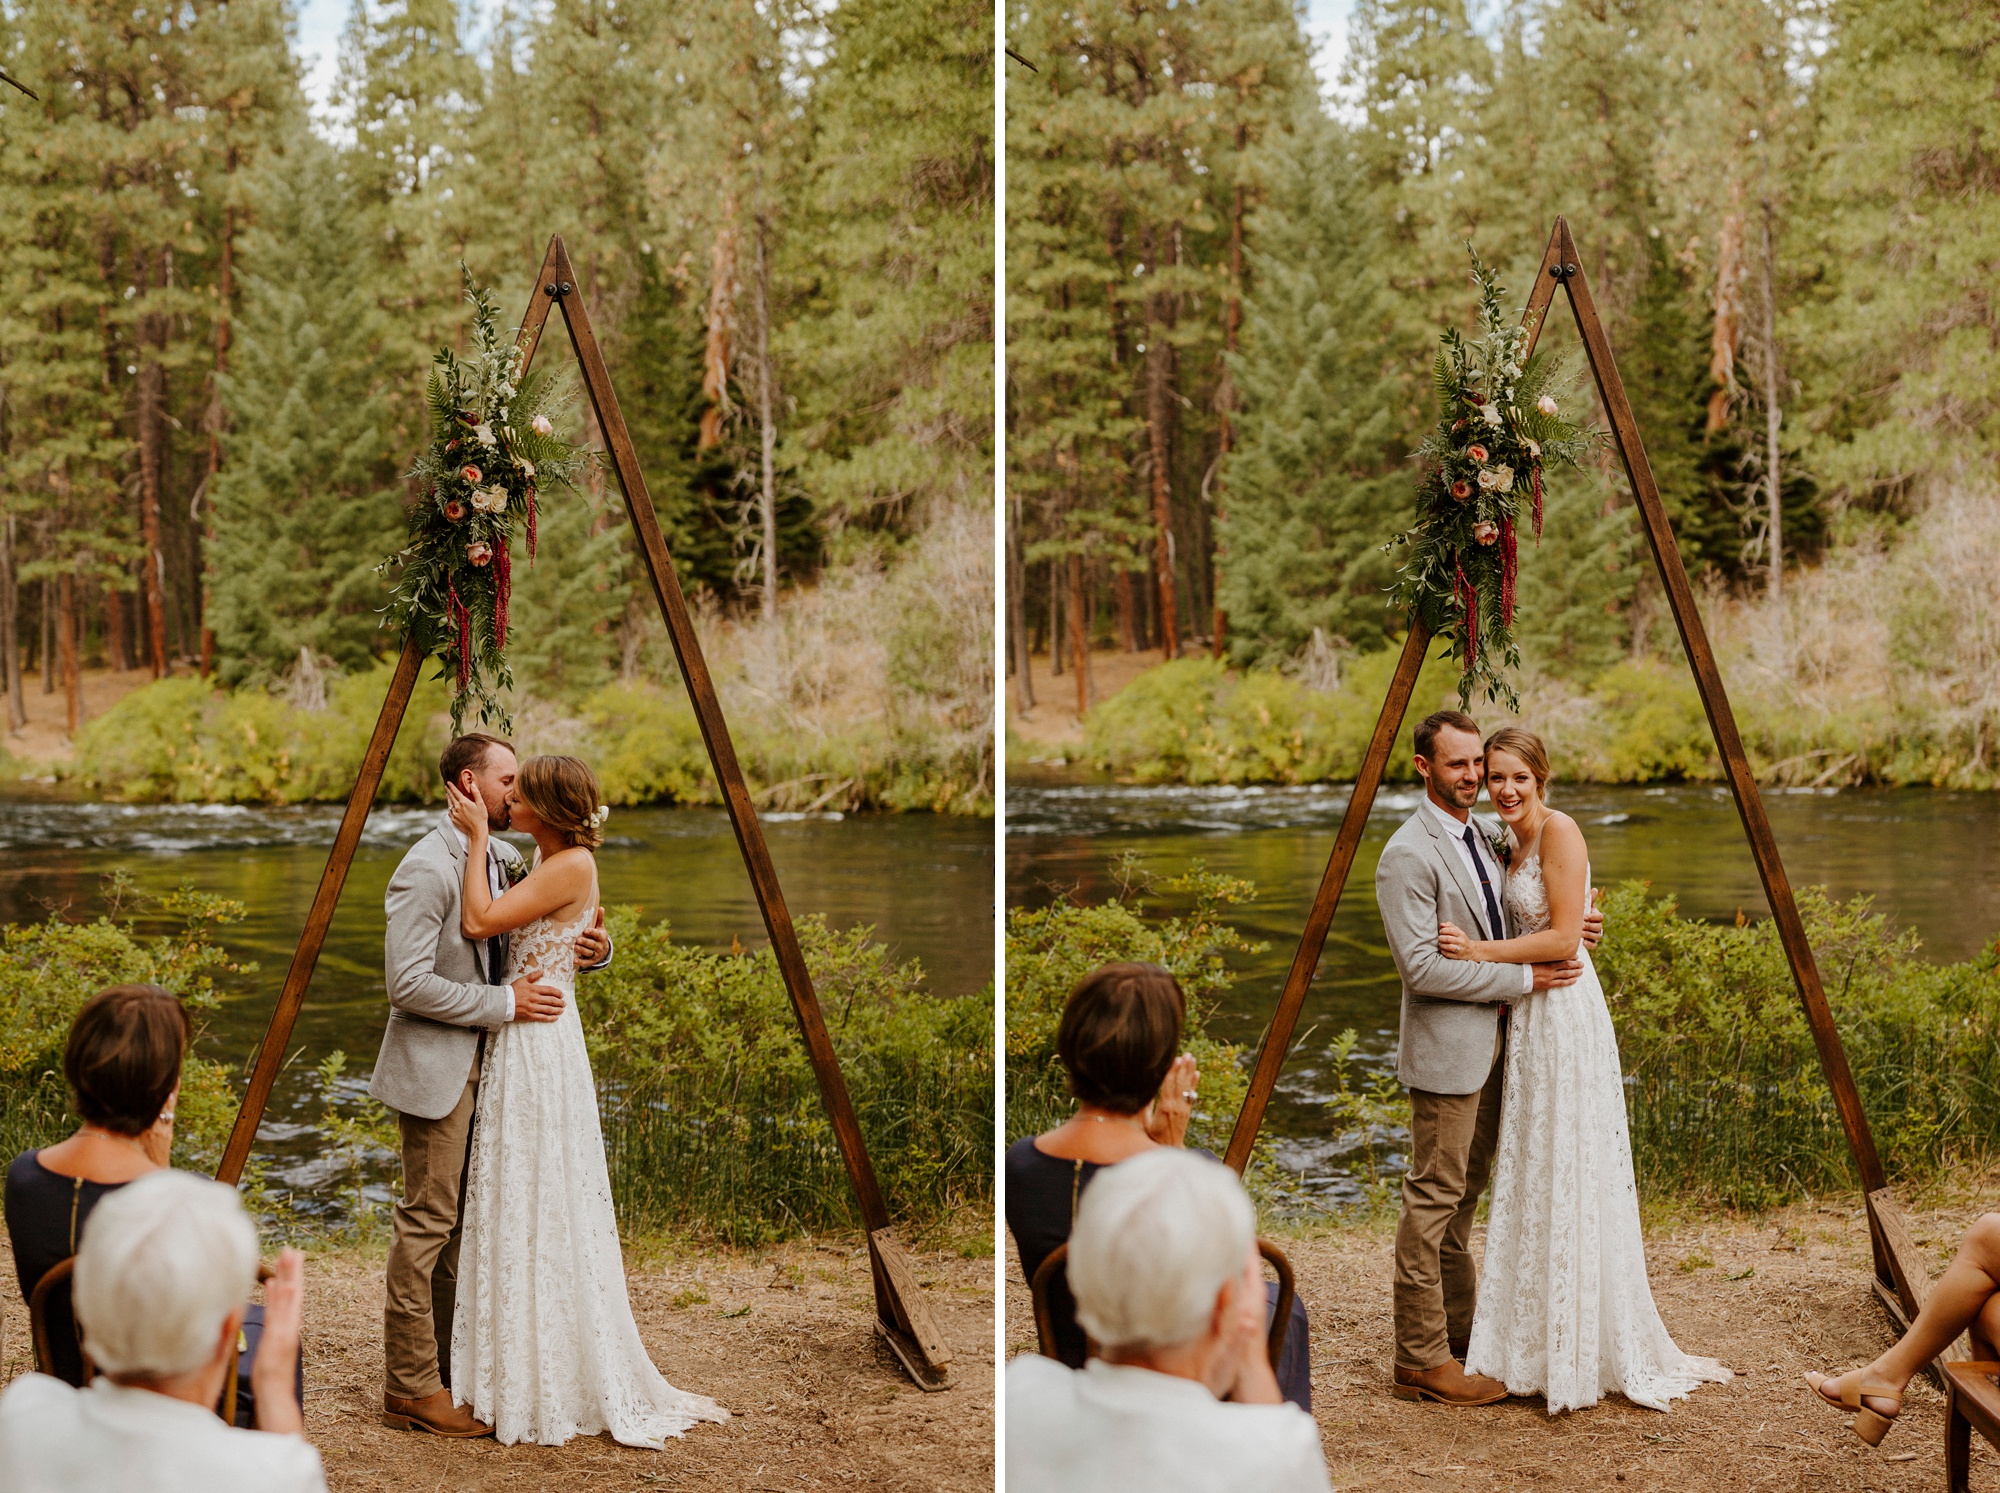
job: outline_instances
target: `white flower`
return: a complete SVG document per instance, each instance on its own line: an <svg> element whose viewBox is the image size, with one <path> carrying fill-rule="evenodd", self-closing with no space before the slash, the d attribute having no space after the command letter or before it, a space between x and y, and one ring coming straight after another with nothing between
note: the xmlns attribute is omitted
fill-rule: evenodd
<svg viewBox="0 0 2000 1493"><path fill-rule="evenodd" d="M1541 455L1541 448L1538 442L1528 437L1524 442L1533 457L1539 458Z"/></svg>
<svg viewBox="0 0 2000 1493"><path fill-rule="evenodd" d="M1537 400L1537 407L1545 416L1554 417L1558 414L1559 407L1556 400L1552 396L1545 394Z"/></svg>
<svg viewBox="0 0 2000 1493"><path fill-rule="evenodd" d="M533 463L523 458L520 464L525 475L532 480L535 476L535 469Z"/></svg>
<svg viewBox="0 0 2000 1493"><path fill-rule="evenodd" d="M600 805L594 813L589 816L589 822L594 829L601 829L607 820L610 811L608 805Z"/></svg>
<svg viewBox="0 0 2000 1493"><path fill-rule="evenodd" d="M1511 467L1498 465L1481 469L1477 482L1481 488L1491 491L1504 491L1510 489L1513 483L1513 473Z"/></svg>
<svg viewBox="0 0 2000 1493"><path fill-rule="evenodd" d="M1479 407L1479 413L1488 425L1495 429L1501 428L1501 420L1498 408L1495 404L1487 403Z"/></svg>
<svg viewBox="0 0 2000 1493"><path fill-rule="evenodd" d="M473 436L481 446L488 448L496 447L496 438L490 423L482 422L474 427Z"/></svg>
<svg viewBox="0 0 2000 1493"><path fill-rule="evenodd" d="M471 501L474 508L478 511L486 513L499 513L507 507L508 496L504 488L495 485L476 489L472 495Z"/></svg>
<svg viewBox="0 0 2000 1493"><path fill-rule="evenodd" d="M531 428L538 434L546 437L552 434L553 428L552 423L546 415L537 415L531 423Z"/></svg>

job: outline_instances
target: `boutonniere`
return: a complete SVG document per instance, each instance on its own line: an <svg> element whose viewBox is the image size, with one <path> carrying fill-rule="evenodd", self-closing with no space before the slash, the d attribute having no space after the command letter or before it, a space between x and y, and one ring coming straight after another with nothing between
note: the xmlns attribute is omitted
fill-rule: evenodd
<svg viewBox="0 0 2000 1493"><path fill-rule="evenodd" d="M1503 867L1509 866L1511 861L1511 844L1509 836L1504 829L1488 835L1488 843L1499 864Z"/></svg>
<svg viewBox="0 0 2000 1493"><path fill-rule="evenodd" d="M507 842L495 840L499 860L504 875L510 887L518 884L527 876L529 868L518 850Z"/></svg>

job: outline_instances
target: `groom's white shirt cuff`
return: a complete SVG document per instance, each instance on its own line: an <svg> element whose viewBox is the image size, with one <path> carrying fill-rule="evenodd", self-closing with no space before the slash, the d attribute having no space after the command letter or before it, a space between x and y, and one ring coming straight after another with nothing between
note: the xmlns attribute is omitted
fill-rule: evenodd
<svg viewBox="0 0 2000 1493"><path fill-rule="evenodd" d="M496 857L489 851L486 861L490 891L496 899L507 890L501 875ZM469 837L455 823L449 825L462 850L469 854ZM511 1024L515 1015L515 993L509 983L506 987L508 1003L506 1021ZM493 842L489 836L489 848Z"/></svg>
<svg viewBox="0 0 2000 1493"><path fill-rule="evenodd" d="M1475 884L1483 878L1495 889L1497 902L1500 889L1504 887L1504 873L1491 858L1483 837L1474 825L1473 845L1467 845L1463 832L1470 826L1444 810L1426 793L1423 799L1423 808L1431 814L1442 830L1451 839ZM1522 963L1522 993L1533 993L1534 975L1532 965Z"/></svg>

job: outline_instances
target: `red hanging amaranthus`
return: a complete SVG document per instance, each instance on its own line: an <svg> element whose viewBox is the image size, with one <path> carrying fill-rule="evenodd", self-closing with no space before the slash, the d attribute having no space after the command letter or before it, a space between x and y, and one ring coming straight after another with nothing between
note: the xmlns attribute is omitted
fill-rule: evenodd
<svg viewBox="0 0 2000 1493"><path fill-rule="evenodd" d="M529 488L527 495L526 538L526 551L532 565L535 558L537 543L537 529L536 525L538 504L535 489ZM1539 516L1536 530L1539 535ZM1537 511L1539 515L1539 498Z"/></svg>
<svg viewBox="0 0 2000 1493"><path fill-rule="evenodd" d="M1503 517L1500 523L1500 544L1502 552L1501 618L1503 627L1511 628L1513 623L1516 593L1517 563L1517 525L1511 517Z"/></svg>
<svg viewBox="0 0 2000 1493"><path fill-rule="evenodd" d="M1474 671L1477 655L1478 626L1476 588L1465 574L1461 559L1455 561L1456 571L1454 594L1462 608L1462 625L1466 674Z"/></svg>
<svg viewBox="0 0 2000 1493"><path fill-rule="evenodd" d="M1532 508L1534 534L1538 544L1542 535L1543 521L1543 481L1541 464L1537 461L1531 465L1533 504Z"/></svg>
<svg viewBox="0 0 2000 1493"><path fill-rule="evenodd" d="M453 584L449 589L447 614L456 621L458 634L456 680L458 690L462 692L470 680L472 662L471 657L471 634L469 613Z"/></svg>
<svg viewBox="0 0 2000 1493"><path fill-rule="evenodd" d="M504 650L507 641L511 582L511 564L510 545L503 540L495 548L494 563L496 594L493 630L495 647Z"/></svg>

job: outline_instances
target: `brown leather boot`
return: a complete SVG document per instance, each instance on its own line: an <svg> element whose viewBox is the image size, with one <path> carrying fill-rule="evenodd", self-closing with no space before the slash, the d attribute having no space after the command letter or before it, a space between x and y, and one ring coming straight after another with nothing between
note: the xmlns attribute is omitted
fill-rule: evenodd
<svg viewBox="0 0 2000 1493"><path fill-rule="evenodd" d="M382 1423L392 1428L423 1431L442 1436L457 1438L475 1438L493 1435L493 1427L474 1420L468 1410L453 1403L449 1390L441 1388L420 1399L411 1399L385 1393Z"/></svg>
<svg viewBox="0 0 2000 1493"><path fill-rule="evenodd" d="M1503 1383L1483 1375L1468 1375L1457 1359L1453 1358L1431 1369L1419 1371L1397 1365L1394 1370L1393 1394L1396 1398L1413 1401L1428 1399L1443 1404L1459 1406L1478 1406L1491 1404L1508 1397L1509 1392Z"/></svg>

